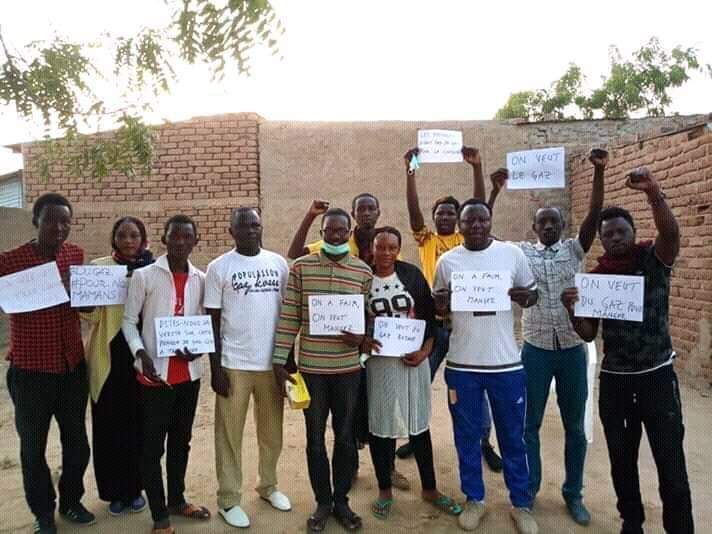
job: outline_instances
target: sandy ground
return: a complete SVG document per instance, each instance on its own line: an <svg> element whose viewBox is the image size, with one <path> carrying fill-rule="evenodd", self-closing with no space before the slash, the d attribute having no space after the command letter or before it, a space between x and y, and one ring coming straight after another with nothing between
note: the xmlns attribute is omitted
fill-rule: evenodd
<svg viewBox="0 0 712 534"><path fill-rule="evenodd" d="M609 471L609 462L600 424L597 420L587 460L585 499L594 519L588 528L578 527L567 516L560 494L560 486L563 479L563 433L556 405L551 398L544 423L542 441L544 464L544 482L534 513L539 523L541 533L618 533L620 528ZM250 489L256 485L256 466L257 452L253 422L247 423L244 454L245 488L243 507L250 516L253 532L274 533L304 532L306 519L314 504L306 470L304 425L301 412L287 410L283 451L280 462L280 487L292 499L292 512L276 512ZM370 516L368 509L377 487L367 448L362 454L360 476L351 493L351 506L364 518L364 532L424 532L433 533L460 532L455 519L439 513L420 500L415 460L399 461L398 467L412 482L414 489L404 492L396 490L394 507L386 523ZM698 532L712 532L712 465L710 453L712 449L712 399L685 387L682 392L687 431L686 442L688 469L692 487L695 518ZM201 523L176 518L174 525L179 533L215 532L220 533L235 532L216 515L215 481L212 422L214 395L204 379L195 427L187 483L187 498L193 502L207 505L215 515L210 521ZM32 517L24 500L19 462L18 441L14 428L12 403L7 395L3 362L0 386L0 502L0 532L31 532ZM434 385L434 412L432 426L437 476L440 490L461 500L456 455L453 444L451 423L446 403L446 390L440 373ZM115 518L108 514L107 505L97 499L91 464L85 478L87 489L84 504L97 515L98 522L92 527L74 527L57 518L60 532L134 533L151 532L149 511ZM515 532L508 514L509 507L506 490L501 475L485 472L488 513L477 532L485 533ZM663 532L656 473L646 439L641 447L641 482L647 516L646 532ZM59 471L60 449L56 427L53 423L47 454L54 475ZM327 528L326 533L343 532L342 528L332 519Z"/></svg>

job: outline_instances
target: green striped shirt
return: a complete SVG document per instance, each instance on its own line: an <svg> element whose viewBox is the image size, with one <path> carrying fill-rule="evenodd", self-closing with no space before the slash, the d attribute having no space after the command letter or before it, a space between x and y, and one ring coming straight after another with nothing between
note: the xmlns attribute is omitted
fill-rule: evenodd
<svg viewBox="0 0 712 534"><path fill-rule="evenodd" d="M372 276L370 268L361 260L349 254L338 261L333 261L320 252L299 258L291 265L286 293L283 299L276 333L273 360L274 364L284 365L297 336L300 334L298 360L300 372L316 374L341 374L359 370L359 349L342 343L337 336L309 336L309 296L329 294L363 294L365 299L371 289Z"/></svg>

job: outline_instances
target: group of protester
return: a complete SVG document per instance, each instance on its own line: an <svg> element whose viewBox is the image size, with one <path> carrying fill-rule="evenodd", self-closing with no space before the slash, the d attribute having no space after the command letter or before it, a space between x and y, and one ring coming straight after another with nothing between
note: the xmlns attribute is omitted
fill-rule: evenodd
<svg viewBox="0 0 712 534"><path fill-rule="evenodd" d="M144 510L147 498L155 534L172 534L171 515L207 521L208 508L185 501L185 476L203 363L187 347L166 358L158 357L154 318L210 314L216 349L210 356L210 381L216 394L214 422L218 512L232 527L249 527L249 518L242 506L242 431L252 397L259 455L259 496L280 512L292 509L289 499L277 486L277 465L281 448L284 386L299 369L312 399L305 413L307 467L317 506L306 522L309 532L323 531L332 514L347 531L360 529L363 521L349 506L348 495L359 467L358 451L367 441L379 486L370 513L385 521L394 503L392 487L408 487L408 481L395 469L395 458L415 455L424 501L456 518L462 530L475 530L486 512L481 457L495 470L502 469L511 500L514 525L522 534L539 531L532 511L542 480L539 433L553 377L565 433L563 498L572 520L584 526L592 519L583 502L583 476L586 448L584 417L588 387L585 342L595 339L600 321L575 316L575 277L598 232L605 252L593 272L645 276L643 322L601 320L604 347L599 404L624 533L640 533L645 519L638 480L638 452L644 425L658 470L665 531L686 534L694 531L683 447L684 427L667 318L671 268L679 249L679 229L656 180L645 170L631 173L626 186L647 196L658 233L655 242L636 243L632 216L620 206L602 209L607 153L595 150L590 157L594 170L590 209L575 238L562 239L565 221L558 207L538 209L533 225L538 242L511 243L492 237L493 204L507 182L506 168L491 174L492 191L487 202L479 150L464 147L462 156L473 168L473 198L461 203L450 195L437 200L432 209L433 230L426 225L419 203L413 161L417 148L404 154L410 226L420 254L420 268L401 260L402 233L393 226L377 226L381 206L372 193L354 197L351 213L315 199L288 249L292 263L262 247L262 221L256 208L235 208L228 227L236 247L210 262L205 275L189 261L200 236L195 221L183 214L168 218L161 239L167 253L153 258L145 225L134 216L118 219L111 232L111 255L91 262L96 265L126 265L130 281L126 304L78 310L67 304L12 316L7 385L14 404L26 500L36 519L34 532L56 533L54 514L57 498L45 456L50 419L57 419L62 447L62 472L59 482L59 513L72 523L92 524L96 517L82 505L83 476L91 455L85 425L86 404L91 399L94 468L99 495L113 515ZM70 266L85 263L82 248L67 242L73 217L71 202L57 193L46 193L32 205L36 239L0 254L0 277L54 261L68 289ZM451 312L450 274L471 270L511 272L509 298L523 309L521 350L515 341L513 312ZM443 360L464 504L438 491L430 429L432 380ZM366 334L311 335L308 297L329 294L364 295ZM418 318L427 324L421 349L399 358L379 356L380 343L372 337L375 317ZM309 227L320 216L322 241L304 246ZM324 436L330 414L335 442L330 465ZM93 325L86 348L82 344L80 317ZM488 440L491 420L495 426L501 460ZM165 454L166 486L160 462ZM409 440L396 451L396 439Z"/></svg>

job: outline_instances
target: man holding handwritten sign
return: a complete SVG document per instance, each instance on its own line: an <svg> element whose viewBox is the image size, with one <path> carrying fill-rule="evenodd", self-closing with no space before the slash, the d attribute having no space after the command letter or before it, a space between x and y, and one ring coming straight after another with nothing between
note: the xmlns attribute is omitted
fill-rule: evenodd
<svg viewBox="0 0 712 534"><path fill-rule="evenodd" d="M643 290L642 311L639 303L609 296L608 302L617 301L612 310L604 311L602 299L598 308L603 319L582 317L577 313L590 307L590 288L594 279L579 279L579 288L566 288L561 297L575 331L586 341L594 340L601 321L604 355L600 376L599 411L608 447L612 475L624 532L641 532L645 517L638 480L638 452L644 426L657 468L663 508L663 524L666 532L694 533L691 499L683 445L684 429L678 382L672 363L675 356L669 331L669 298L671 267L679 252L680 242L678 225L656 180L646 169L636 169L627 176L626 186L647 196L657 231L656 241L635 243L635 226L631 213L620 207L605 208L600 214L598 230L605 253L592 273L614 275L605 286L609 292ZM638 282L644 277L644 287Z"/></svg>
<svg viewBox="0 0 712 534"><path fill-rule="evenodd" d="M481 288L508 286L509 298L525 308L537 303L536 283L523 252L515 245L491 239L491 210L482 200L470 199L463 204L459 217L459 228L465 243L444 254L438 262L433 293L437 311L444 315L451 311L453 328L445 373L456 446L458 453L462 489L468 499L465 508L459 518L459 525L466 530L475 530L484 514L484 488L479 444L483 396L486 391L491 407L503 460L505 479L514 508L511 513L519 532L537 532L537 525L530 512L529 475L524 438L526 403L526 378L514 334L514 321L511 305L507 311L458 311L461 297L455 295L454 290L464 286L455 274L470 271L476 271L478 284L468 284L470 289L478 288L474 295L462 291L464 299L490 300L489 296L479 297ZM480 286L484 271L489 282ZM503 272L509 272L509 279L502 279ZM466 306L481 307L479 303Z"/></svg>
<svg viewBox="0 0 712 534"><path fill-rule="evenodd" d="M543 206L535 212L532 229L538 238L536 242L525 241L517 243L526 256L537 283L540 298L535 305L524 310L522 316L522 332L524 340L521 355L527 378L527 419L525 433L530 471L530 493L534 498L541 487L542 467L539 435L553 378L556 382L558 406L566 433L564 449L566 476L561 490L569 514L577 524L585 525L590 522L590 515L583 502L583 476L587 444L585 432L585 409L589 390L587 382L587 355L583 341L570 325L567 312L560 302L561 291L574 284L574 277L581 269L582 260L592 245L596 232L596 225L603 202L604 190L604 173L608 160L607 152L595 148L588 157L594 168L592 189L589 210L575 238L561 238L566 225L561 209L554 206ZM498 195L508 181L506 169L498 169L491 177L493 186L490 198L492 208Z"/></svg>
<svg viewBox="0 0 712 534"><path fill-rule="evenodd" d="M153 263L133 272L124 311L122 331L135 358L136 377L141 386L143 417L143 445L141 471L155 530L172 532L169 513L193 519L206 520L211 516L207 508L188 503L185 499L185 476L188 462L193 423L199 395L201 370L200 353L192 353L185 345L166 358L166 350L160 350L162 330L166 329L170 338L175 330L180 338L184 332L179 322L172 330L170 318L203 315L204 273L188 261L193 249L199 240L197 226L191 217L180 214L171 217L165 222L162 240L167 252ZM167 500L164 488L161 461L165 451L163 443L167 443L166 467L167 477ZM200 327L199 319L194 326Z"/></svg>
<svg viewBox="0 0 712 534"><path fill-rule="evenodd" d="M33 224L37 229L37 238L14 249L0 253L0 276L11 275L46 265L63 281L64 287L55 283L53 292L59 290L59 298L53 301L50 296L19 292L15 303L23 308L23 313L10 313L10 346L8 354L10 365L7 376L8 389L15 408L15 425L19 437L24 489L28 504L35 518L35 532L56 533L54 514L56 495L45 456L45 451L51 418L55 417L62 436L62 473L59 483L59 512L71 523L92 524L96 517L80 503L84 492L83 478L90 456L85 424L85 415L88 398L88 383L78 310L70 308L67 294L70 266L83 264L84 254L81 248L66 241L71 229L72 207L68 200L59 194L47 193L38 198L32 208ZM29 307L25 299L34 301Z"/></svg>
<svg viewBox="0 0 712 534"><path fill-rule="evenodd" d="M361 260L350 254L351 219L345 209L331 208L323 214L321 226L322 243L320 252L298 258L292 265L277 327L272 362L275 376L282 389L286 380L293 382L285 366L296 338L300 334L298 364L311 396L310 406L304 410L307 439L307 460L310 479L317 503L317 508L307 521L307 530L322 531L332 511L340 523L349 531L361 528L361 518L352 511L348 504L347 495L351 488L356 452L354 425L361 375L360 371L359 348L363 339L363 330L354 325L355 332L335 332L333 328L350 323L341 322L343 311L334 313L339 316L326 329L328 312L316 312L317 307L310 308L310 297L317 296L347 295L343 306L353 309L357 308L359 298L363 309L363 296L368 294L372 281L371 269ZM325 427L330 411L335 435L333 455L333 487L325 441ZM319 317L312 321L312 313L318 313Z"/></svg>

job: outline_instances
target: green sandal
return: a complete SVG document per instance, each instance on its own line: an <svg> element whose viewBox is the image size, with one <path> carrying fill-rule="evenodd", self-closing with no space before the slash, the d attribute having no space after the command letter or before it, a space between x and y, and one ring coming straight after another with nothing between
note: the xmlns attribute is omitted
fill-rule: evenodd
<svg viewBox="0 0 712 534"><path fill-rule="evenodd" d="M373 516L379 519L384 520L388 517L393 501L392 499L376 499L371 506L371 511Z"/></svg>
<svg viewBox="0 0 712 534"><path fill-rule="evenodd" d="M436 508L448 514L448 515L457 516L461 514L463 509L460 505L456 503L453 499L445 495L441 495L439 498L433 501L428 501Z"/></svg>

